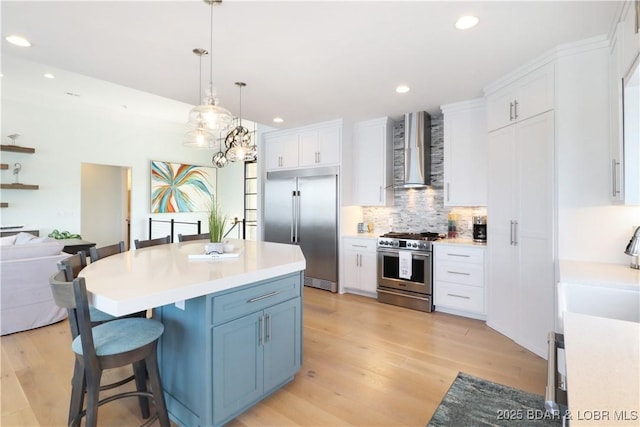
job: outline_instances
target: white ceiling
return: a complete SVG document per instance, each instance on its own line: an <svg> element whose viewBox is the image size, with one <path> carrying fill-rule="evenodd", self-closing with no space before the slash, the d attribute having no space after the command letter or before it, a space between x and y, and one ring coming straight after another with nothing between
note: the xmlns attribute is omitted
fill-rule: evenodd
<svg viewBox="0 0 640 427"><path fill-rule="evenodd" d="M255 1L225 0L214 12L213 78L221 105L238 114L238 90L235 80L248 83L242 94L243 118L282 128L339 118L358 120L383 116L400 117L404 112L422 110L438 115L440 105L482 96L482 87L557 45L609 33L620 2L611 1L510 1L506 2L488 1L340 1ZM163 1L47 1L43 2L2 0L1 5L2 53L81 74L191 104L198 103L199 60L191 51L198 47L210 49L210 8L201 0ZM474 14L480 18L479 26L467 31L456 30L453 24L462 14ZM8 34L21 34L33 43L31 48L17 48L3 40ZM403 96L393 92L397 84L408 84L412 90ZM208 81L209 61L203 61L203 89ZM286 121L279 126L271 123L274 116L282 116Z"/></svg>

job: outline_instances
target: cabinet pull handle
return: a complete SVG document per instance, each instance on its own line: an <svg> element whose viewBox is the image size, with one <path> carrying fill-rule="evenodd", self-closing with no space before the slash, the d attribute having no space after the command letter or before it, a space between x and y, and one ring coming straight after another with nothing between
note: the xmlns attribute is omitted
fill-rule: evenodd
<svg viewBox="0 0 640 427"><path fill-rule="evenodd" d="M514 227L514 234L513 232L514 240L514 246L516 246L518 245L518 241L517 232L518 223L517 221L513 221Z"/></svg>
<svg viewBox="0 0 640 427"><path fill-rule="evenodd" d="M383 187L381 186L379 186L379 201L382 202L383 200Z"/></svg>
<svg viewBox="0 0 640 427"><path fill-rule="evenodd" d="M447 295L453 297L465 299L470 299L470 297L468 296L459 295L455 294L448 293Z"/></svg>
<svg viewBox="0 0 640 427"><path fill-rule="evenodd" d="M510 222L510 245L514 245L514 222L512 219Z"/></svg>
<svg viewBox="0 0 640 427"><path fill-rule="evenodd" d="M266 330L264 342L265 344L269 342L271 339L271 331L272 333L271 324L271 316L272 315L269 314L265 315L265 330Z"/></svg>
<svg viewBox="0 0 640 427"><path fill-rule="evenodd" d="M612 192L613 197L616 197L620 192L620 191L617 187L617 170L620 163L618 162L614 159L612 159L612 182L613 194Z"/></svg>
<svg viewBox="0 0 640 427"><path fill-rule="evenodd" d="M447 273L454 274L469 276L470 276L470 273L461 272L451 271L447 271Z"/></svg>
<svg viewBox="0 0 640 427"><path fill-rule="evenodd" d="M367 246L365 245L352 244L351 246L354 247L363 248L367 248Z"/></svg>
<svg viewBox="0 0 640 427"><path fill-rule="evenodd" d="M470 257L470 255L463 254L447 253L448 256L465 257Z"/></svg>
<svg viewBox="0 0 640 427"><path fill-rule="evenodd" d="M450 201L450 185L448 182L446 185L446 197L447 201Z"/></svg>
<svg viewBox="0 0 640 427"><path fill-rule="evenodd" d="M513 102L510 102L509 116L509 120L512 121L514 120L513 113Z"/></svg>
<svg viewBox="0 0 640 427"><path fill-rule="evenodd" d="M263 316L260 316L258 320L258 344L260 347L263 343Z"/></svg>
<svg viewBox="0 0 640 427"><path fill-rule="evenodd" d="M513 103L514 107L514 119L517 120L518 116L518 103L515 99Z"/></svg>
<svg viewBox="0 0 640 427"><path fill-rule="evenodd" d="M278 295L281 292L277 291L273 291L273 292L257 297L252 298L247 301L247 303L252 303L265 299Z"/></svg>

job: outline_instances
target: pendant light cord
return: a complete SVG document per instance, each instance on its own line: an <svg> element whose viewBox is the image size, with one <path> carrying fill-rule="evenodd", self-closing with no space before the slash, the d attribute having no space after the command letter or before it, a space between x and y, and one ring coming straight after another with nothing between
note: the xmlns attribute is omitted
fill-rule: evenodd
<svg viewBox="0 0 640 427"><path fill-rule="evenodd" d="M211 27L210 35L211 39L210 44L210 81L209 83L210 95L215 106L215 101L213 98L213 77L212 79L213 71L213 14L214 4L212 1L210 4L211 11L210 12L210 29Z"/></svg>

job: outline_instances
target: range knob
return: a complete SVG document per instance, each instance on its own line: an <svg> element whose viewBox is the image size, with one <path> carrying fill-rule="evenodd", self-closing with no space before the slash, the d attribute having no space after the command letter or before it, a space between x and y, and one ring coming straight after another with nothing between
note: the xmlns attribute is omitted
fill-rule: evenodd
<svg viewBox="0 0 640 427"><path fill-rule="evenodd" d="M412 245L415 249L418 245L417 244L417 243L414 242Z"/></svg>

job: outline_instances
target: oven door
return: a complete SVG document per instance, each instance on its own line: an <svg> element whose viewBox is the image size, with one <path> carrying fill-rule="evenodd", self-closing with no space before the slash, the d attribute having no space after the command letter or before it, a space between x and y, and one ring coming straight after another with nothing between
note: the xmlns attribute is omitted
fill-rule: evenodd
<svg viewBox="0 0 640 427"><path fill-rule="evenodd" d="M412 274L410 279L400 278L399 254L397 250L378 249L378 263L377 267L378 281L378 286L381 287L412 292L422 294L432 295L432 260L431 253L425 252L420 252L412 253Z"/></svg>

